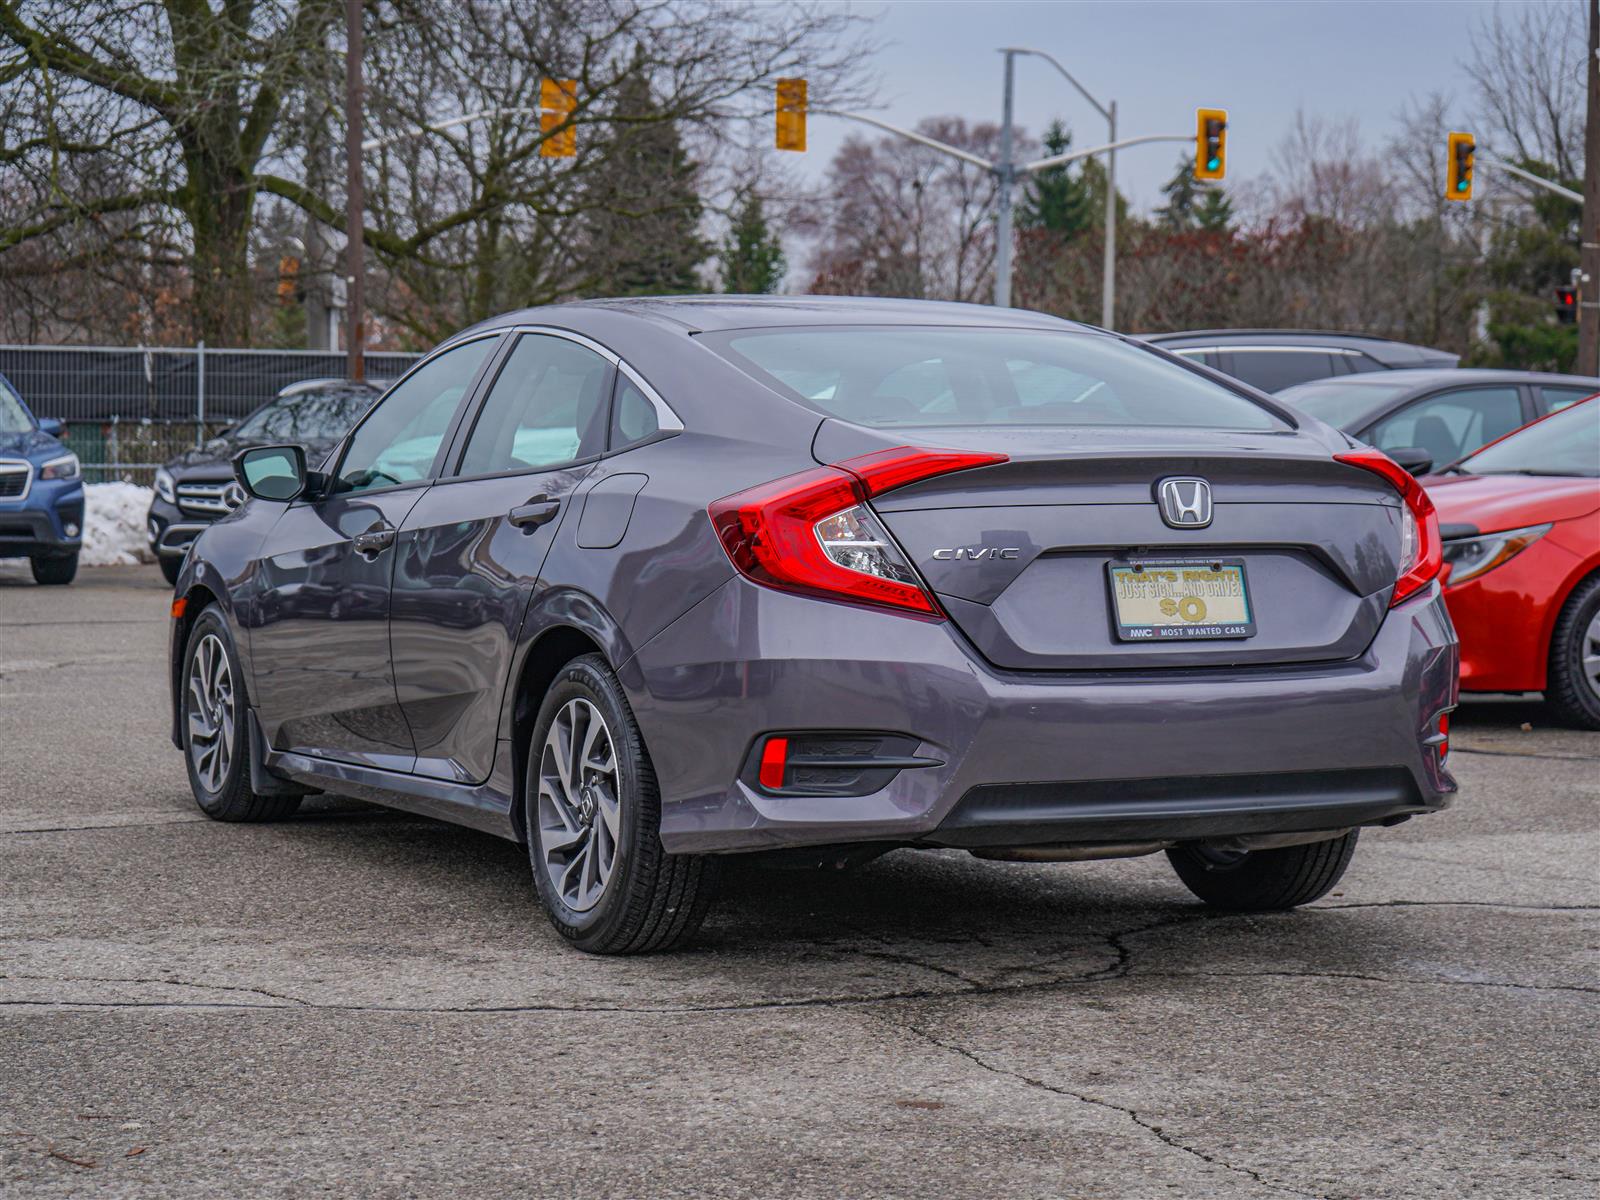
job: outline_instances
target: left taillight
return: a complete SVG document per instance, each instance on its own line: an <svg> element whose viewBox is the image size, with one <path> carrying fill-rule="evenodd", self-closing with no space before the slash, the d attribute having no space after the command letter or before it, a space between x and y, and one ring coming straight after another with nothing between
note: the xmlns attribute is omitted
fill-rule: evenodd
<svg viewBox="0 0 1600 1200"><path fill-rule="evenodd" d="M734 567L751 580L781 590L875 605L930 617L942 617L940 608L914 568L867 502L889 491L944 474L1007 461L1006 455L900 447L787 476L723 498L710 504L707 512Z"/></svg>
<svg viewBox="0 0 1600 1200"><path fill-rule="evenodd" d="M1399 492L1403 501L1399 574L1390 601L1391 608L1417 593L1439 576L1443 565L1442 543L1436 510L1422 486L1410 472L1376 449L1364 449L1334 456L1337 461L1369 471L1382 477Z"/></svg>

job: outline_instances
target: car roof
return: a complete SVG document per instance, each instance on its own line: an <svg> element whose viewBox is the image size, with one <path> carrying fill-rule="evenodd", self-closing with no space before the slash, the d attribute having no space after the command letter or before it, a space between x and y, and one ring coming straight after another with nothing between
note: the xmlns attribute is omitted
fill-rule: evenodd
<svg viewBox="0 0 1600 1200"><path fill-rule="evenodd" d="M1329 348L1358 350L1387 365L1454 364L1460 357L1451 352L1374 335L1322 330L1276 329L1212 329L1136 335L1141 339L1167 348L1213 346L1223 349L1243 346Z"/></svg>
<svg viewBox="0 0 1600 1200"><path fill-rule="evenodd" d="M1465 368L1406 368L1387 371L1332 377L1294 385L1294 389L1327 385L1335 387L1409 388L1408 392L1429 390L1437 386L1485 384L1560 384L1600 389L1600 379L1575 375L1507 369Z"/></svg>
<svg viewBox="0 0 1600 1200"><path fill-rule="evenodd" d="M657 296L589 300L510 312L481 323L477 329L546 322L602 313L630 316L683 331L700 332L779 326L868 325L931 325L1068 330L1100 332L1092 327L1028 310L942 301L845 296L711 295Z"/></svg>

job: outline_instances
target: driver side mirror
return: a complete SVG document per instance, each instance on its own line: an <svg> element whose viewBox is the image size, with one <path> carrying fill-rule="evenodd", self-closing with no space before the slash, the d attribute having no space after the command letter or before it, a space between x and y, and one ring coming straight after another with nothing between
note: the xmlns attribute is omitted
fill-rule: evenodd
<svg viewBox="0 0 1600 1200"><path fill-rule="evenodd" d="M277 502L289 502L301 497L306 492L309 479L303 448L298 445L286 444L250 448L240 451L232 460L235 477L247 494L255 498Z"/></svg>
<svg viewBox="0 0 1600 1200"><path fill-rule="evenodd" d="M1425 449L1418 447L1405 447L1385 451L1393 461L1415 476L1426 475L1434 465L1431 454Z"/></svg>
<svg viewBox="0 0 1600 1200"><path fill-rule="evenodd" d="M52 437L60 438L65 431L65 422L59 418L47 417L38 419L38 425L40 432Z"/></svg>

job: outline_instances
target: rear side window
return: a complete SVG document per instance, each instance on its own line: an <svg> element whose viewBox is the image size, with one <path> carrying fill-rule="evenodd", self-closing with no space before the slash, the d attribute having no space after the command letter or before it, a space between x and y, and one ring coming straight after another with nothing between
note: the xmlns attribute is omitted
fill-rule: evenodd
<svg viewBox="0 0 1600 1200"><path fill-rule="evenodd" d="M1097 333L954 328L857 327L742 331L705 337L704 342L762 381L828 415L858 424L882 427L952 426L1166 426L1263 430L1285 429L1283 422L1248 399L1149 351Z"/></svg>
<svg viewBox="0 0 1600 1200"><path fill-rule="evenodd" d="M1232 375L1266 392L1274 392L1304 382L1325 378L1345 373L1330 353L1313 351L1260 349L1231 351Z"/></svg>
<svg viewBox="0 0 1600 1200"><path fill-rule="evenodd" d="M457 474L468 476L547 468L600 453L603 447L607 391L611 373L610 363L598 353L563 338L536 334L523 334L502 367L479 412Z"/></svg>
<svg viewBox="0 0 1600 1200"><path fill-rule="evenodd" d="M1541 386L1541 392L1548 411L1555 412L1567 407L1596 393L1600 388Z"/></svg>
<svg viewBox="0 0 1600 1200"><path fill-rule="evenodd" d="M614 450L648 439L659 432L659 424L655 408L639 388L626 374L618 372L611 427L610 446Z"/></svg>

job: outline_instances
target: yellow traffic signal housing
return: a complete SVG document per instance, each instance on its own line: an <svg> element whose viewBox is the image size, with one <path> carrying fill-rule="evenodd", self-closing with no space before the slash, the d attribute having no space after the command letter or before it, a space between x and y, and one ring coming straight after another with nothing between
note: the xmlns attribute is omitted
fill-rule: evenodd
<svg viewBox="0 0 1600 1200"><path fill-rule="evenodd" d="M804 152L806 148L807 83L805 78L781 78L776 81L776 145L777 149Z"/></svg>
<svg viewBox="0 0 1600 1200"><path fill-rule="evenodd" d="M576 81L545 78L541 81L540 102L540 122L544 138L540 144L539 152L542 157L574 157L576 152L576 128L567 123L576 107Z"/></svg>
<svg viewBox="0 0 1600 1200"><path fill-rule="evenodd" d="M1475 150L1475 138L1471 133L1453 132L1448 135L1447 148L1447 181L1445 195L1446 200L1465 201L1472 199Z"/></svg>
<svg viewBox="0 0 1600 1200"><path fill-rule="evenodd" d="M1223 110L1200 108L1197 112L1197 124L1194 178L1198 180L1219 180L1224 178L1226 169L1226 146L1227 112Z"/></svg>

